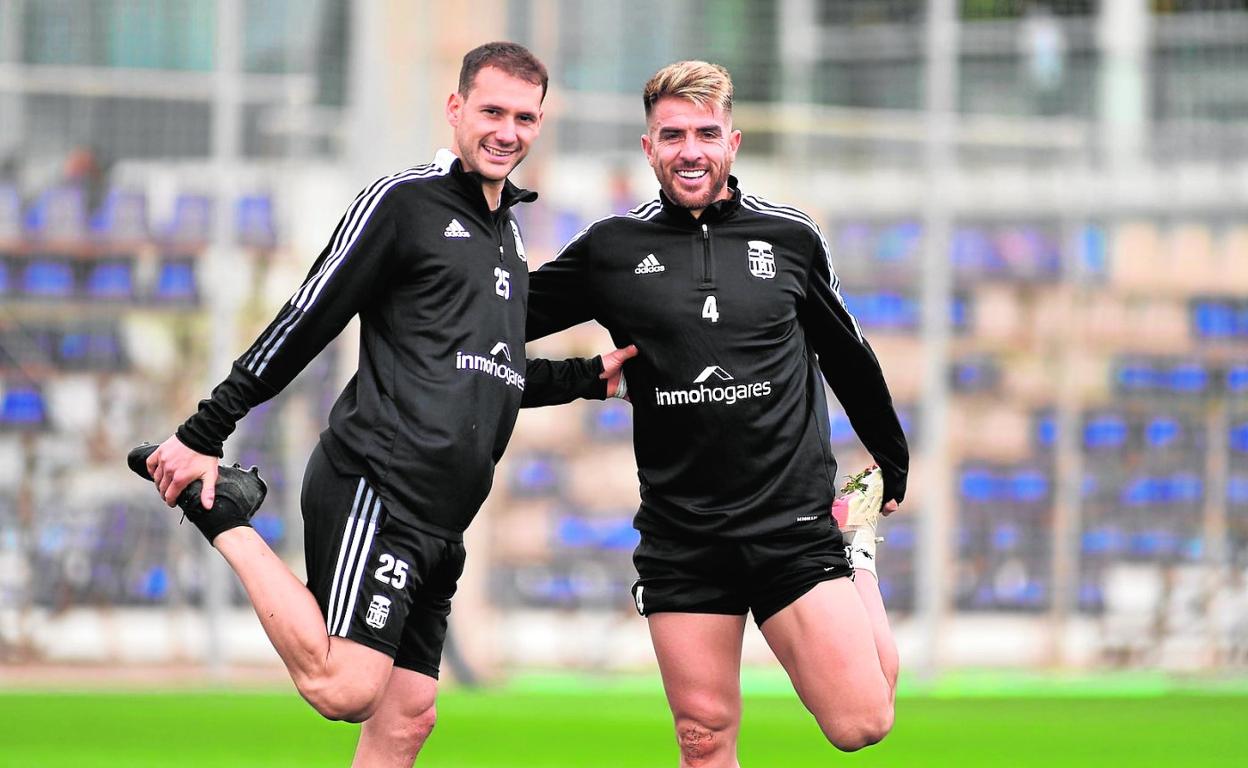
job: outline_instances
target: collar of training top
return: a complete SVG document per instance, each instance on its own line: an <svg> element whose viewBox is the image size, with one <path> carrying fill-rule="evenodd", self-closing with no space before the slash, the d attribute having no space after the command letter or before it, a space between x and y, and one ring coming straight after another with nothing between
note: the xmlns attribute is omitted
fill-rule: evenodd
<svg viewBox="0 0 1248 768"><path fill-rule="evenodd" d="M673 202L661 189L659 194L665 211L672 215L680 222L691 226L695 226L702 223L715 223L725 220L733 215L740 206L741 196L738 179L731 174L728 178L728 187L731 193L729 198L715 201L702 211L701 217L694 218L688 209Z"/></svg>
<svg viewBox="0 0 1248 768"><path fill-rule="evenodd" d="M443 148L436 153L434 163L443 168L448 169L448 173L472 199L481 201L485 205L482 193L483 177L478 173L465 169L461 160L448 149ZM517 187L507 178L504 183L499 209L493 213L502 211L520 202L530 203L538 198L537 192Z"/></svg>

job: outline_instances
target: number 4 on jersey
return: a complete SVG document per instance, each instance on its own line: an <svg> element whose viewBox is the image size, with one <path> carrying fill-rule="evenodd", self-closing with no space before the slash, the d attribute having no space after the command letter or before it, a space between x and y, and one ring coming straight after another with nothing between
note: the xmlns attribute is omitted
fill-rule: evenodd
<svg viewBox="0 0 1248 768"><path fill-rule="evenodd" d="M701 317L707 319L712 323L717 323L719 317L719 313L717 305L717 300L715 295L708 295L705 301L701 313Z"/></svg>

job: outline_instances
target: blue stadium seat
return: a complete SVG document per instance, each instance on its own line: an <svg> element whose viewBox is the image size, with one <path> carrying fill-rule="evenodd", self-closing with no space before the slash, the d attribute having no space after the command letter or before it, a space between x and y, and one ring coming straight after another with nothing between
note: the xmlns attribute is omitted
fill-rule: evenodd
<svg viewBox="0 0 1248 768"><path fill-rule="evenodd" d="M1108 248L1108 240L1104 227L1090 223L1080 228L1077 238L1078 248L1078 257L1083 269L1086 274L1099 278L1105 277L1109 271Z"/></svg>
<svg viewBox="0 0 1248 768"><path fill-rule="evenodd" d="M640 534L632 526L631 515L620 518L589 519L573 515L563 515L558 520L555 527L556 542L563 547L578 549L631 551L640 539Z"/></svg>
<svg viewBox="0 0 1248 768"><path fill-rule="evenodd" d="M589 409L589 432L594 438L607 440L614 439L626 439L632 436L632 407L628 403L618 400L608 400Z"/></svg>
<svg viewBox="0 0 1248 768"><path fill-rule="evenodd" d="M520 457L516 462L511 481L512 492L521 497L540 496L557 492L561 484L560 461L554 457L536 454Z"/></svg>
<svg viewBox="0 0 1248 768"><path fill-rule="evenodd" d="M975 358L955 362L953 368L953 387L956 392L985 392L992 391L997 385L999 378L999 371L996 362L989 358Z"/></svg>
<svg viewBox="0 0 1248 768"><path fill-rule="evenodd" d="M1032 503L1041 502L1048 498L1050 483L1048 475L1041 470L1033 469L1024 469L1015 472L1009 483L1011 500L1018 503Z"/></svg>
<svg viewBox="0 0 1248 768"><path fill-rule="evenodd" d="M1248 475L1240 474L1234 474L1229 477L1227 482L1226 497L1229 504L1236 505L1248 505Z"/></svg>
<svg viewBox="0 0 1248 768"><path fill-rule="evenodd" d="M71 298L75 293L75 276L72 266L65 260L36 257L27 262L22 281L22 292L29 297L42 298Z"/></svg>
<svg viewBox="0 0 1248 768"><path fill-rule="evenodd" d="M1240 453L1248 452L1248 422L1240 422L1231 426L1229 436L1229 446L1231 450Z"/></svg>
<svg viewBox="0 0 1248 768"><path fill-rule="evenodd" d="M48 418L47 404L42 393L37 387L29 385L14 385L6 388L0 403L0 427L28 428L45 426Z"/></svg>
<svg viewBox="0 0 1248 768"><path fill-rule="evenodd" d="M138 596L144 600L156 602L165 599L169 592L169 577L167 568L163 565L153 565L145 569L141 575L136 591Z"/></svg>
<svg viewBox="0 0 1248 768"><path fill-rule="evenodd" d="M160 263L152 297L159 302L180 303L195 303L198 299L198 292L194 261L188 257L165 257Z"/></svg>
<svg viewBox="0 0 1248 768"><path fill-rule="evenodd" d="M267 194L253 194L241 197L236 204L236 214L235 225L237 240L241 245L259 248L272 248L277 242L272 197Z"/></svg>
<svg viewBox="0 0 1248 768"><path fill-rule="evenodd" d="M1000 552L1007 552L1015 550L1023 537L1018 526L1012 523L1004 522L993 527L991 538L991 545L993 550Z"/></svg>
<svg viewBox="0 0 1248 768"><path fill-rule="evenodd" d="M890 524L888 530L887 537L888 547L890 552L912 550L915 546L917 538L916 532L913 526L908 524Z"/></svg>
<svg viewBox="0 0 1248 768"><path fill-rule="evenodd" d="M914 263L917 258L918 249L921 243L922 227L916 222L908 221L899 223L883 228L876 244L875 259L882 264L901 265Z"/></svg>
<svg viewBox="0 0 1248 768"><path fill-rule="evenodd" d="M956 273L978 278L1003 274L1006 270L1006 264L998 251L995 241L983 229L975 227L959 227L952 234L950 245L950 259Z"/></svg>
<svg viewBox="0 0 1248 768"><path fill-rule="evenodd" d="M1100 555L1115 555L1124 551L1126 543L1126 537L1123 531L1114 525L1103 525L1084 531L1081 537L1081 551L1087 556Z"/></svg>
<svg viewBox="0 0 1248 768"><path fill-rule="evenodd" d="M1126 443L1129 433L1126 419L1113 413L1093 417L1088 420L1084 428L1084 445L1089 449L1113 449L1123 447Z"/></svg>
<svg viewBox="0 0 1248 768"><path fill-rule="evenodd" d="M174 212L169 223L163 228L161 233L168 242L190 245L202 245L211 242L214 210L214 202L208 195L191 193L182 193L175 198Z"/></svg>
<svg viewBox="0 0 1248 768"><path fill-rule="evenodd" d="M855 441L856 437L848 418L840 409L832 409L829 415L830 421L830 441L833 446L840 446L851 444Z"/></svg>
<svg viewBox="0 0 1248 768"><path fill-rule="evenodd" d="M273 545L281 541L285 533L285 522L279 514L260 512L252 520L252 526L257 532L268 544Z"/></svg>
<svg viewBox="0 0 1248 768"><path fill-rule="evenodd" d="M1057 419L1052 412L1044 412L1035 416L1034 441L1037 446L1045 449L1055 447L1058 435Z"/></svg>
<svg viewBox="0 0 1248 768"><path fill-rule="evenodd" d="M1165 377L1152 363L1132 360L1119 362L1114 371L1114 382L1118 390L1132 394L1143 394L1157 391L1162 388L1165 382Z"/></svg>
<svg viewBox="0 0 1248 768"><path fill-rule="evenodd" d="M84 194L81 188L73 186L61 186L46 190L27 211L25 223L26 232L31 238L65 241L77 241L85 239L87 228Z"/></svg>
<svg viewBox="0 0 1248 768"><path fill-rule="evenodd" d="M984 503L989 503L1001 500L1002 495L998 478L992 471L982 468L972 468L962 472L959 485L960 495L969 502Z"/></svg>
<svg viewBox="0 0 1248 768"><path fill-rule="evenodd" d="M1227 302L1221 300L1205 299L1198 299L1191 302L1192 321L1197 337L1209 339L1226 339L1235 336L1237 320L1235 308Z"/></svg>
<svg viewBox="0 0 1248 768"><path fill-rule="evenodd" d="M1168 530L1160 529L1149 529L1132 533L1128 538L1128 552L1133 555L1148 558L1160 558L1169 556L1174 554L1178 547L1178 537Z"/></svg>
<svg viewBox="0 0 1248 768"><path fill-rule="evenodd" d="M1183 435L1183 428L1181 423L1176 419L1170 416L1159 416L1152 419L1146 424L1144 432L1147 445L1152 448L1161 448L1174 447L1181 439Z"/></svg>
<svg viewBox="0 0 1248 768"><path fill-rule="evenodd" d="M1196 504L1202 502L1204 498L1204 480L1193 472L1179 472L1169 476L1165 502L1177 504Z"/></svg>
<svg viewBox="0 0 1248 768"><path fill-rule="evenodd" d="M87 297L94 299L109 300L131 300L134 296L133 265L129 259L104 261L91 266L87 276L85 290Z"/></svg>
<svg viewBox="0 0 1248 768"><path fill-rule="evenodd" d="M110 189L101 207L91 218L90 228L93 235L100 239L111 242L133 242L145 240L149 234L147 216L147 199L143 190Z"/></svg>
<svg viewBox="0 0 1248 768"><path fill-rule="evenodd" d="M1239 364L1228 368L1225 384L1227 391L1234 394L1244 394L1248 393L1248 364Z"/></svg>
<svg viewBox="0 0 1248 768"><path fill-rule="evenodd" d="M1207 390L1209 382L1209 372L1202 363L1195 362L1178 364L1168 372L1166 379L1170 391L1181 394L1200 394Z"/></svg>

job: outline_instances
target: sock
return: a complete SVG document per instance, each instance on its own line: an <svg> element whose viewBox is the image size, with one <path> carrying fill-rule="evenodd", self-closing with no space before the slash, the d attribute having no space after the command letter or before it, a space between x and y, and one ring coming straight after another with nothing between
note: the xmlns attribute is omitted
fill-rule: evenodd
<svg viewBox="0 0 1248 768"><path fill-rule="evenodd" d="M878 542L883 540L876 537L873 531L865 528L845 532L846 546L851 567L856 570L867 571L878 578L876 567L876 549Z"/></svg>
<svg viewBox="0 0 1248 768"><path fill-rule="evenodd" d="M215 499L213 508L208 510L199 509L188 514L184 509L184 517L195 525L207 541L211 544L220 533L233 528L244 526L251 527L248 517L232 500L220 496ZM196 494L196 506L198 509L198 498Z"/></svg>

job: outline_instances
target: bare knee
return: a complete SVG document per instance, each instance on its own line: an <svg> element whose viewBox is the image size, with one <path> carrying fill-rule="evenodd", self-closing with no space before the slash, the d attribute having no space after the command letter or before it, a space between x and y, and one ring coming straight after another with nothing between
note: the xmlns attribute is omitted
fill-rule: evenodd
<svg viewBox="0 0 1248 768"><path fill-rule="evenodd" d="M296 686L303 697L319 714L330 720L357 723L363 722L373 715L380 703L384 689L334 676L322 676L296 681Z"/></svg>
<svg viewBox="0 0 1248 768"><path fill-rule="evenodd" d="M821 724L824 734L837 749L847 752L852 752L876 744L885 738L892 729L894 718L894 710L891 703L851 713L841 713L833 722Z"/></svg>
<svg viewBox="0 0 1248 768"><path fill-rule="evenodd" d="M433 705L423 711L413 716L399 718L391 725L387 729L386 739L414 758L431 734L436 723L436 709Z"/></svg>
<svg viewBox="0 0 1248 768"><path fill-rule="evenodd" d="M695 766L711 763L718 756L728 752L735 752L735 727L738 715L728 707L717 706L715 702L705 702L700 706L690 707L676 713L675 721L678 744L685 764Z"/></svg>

